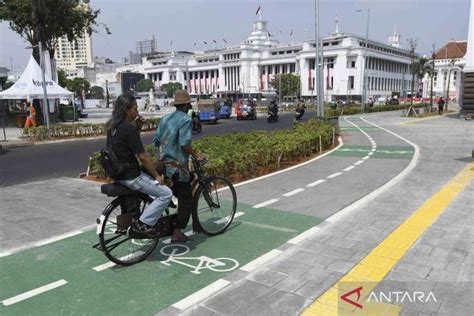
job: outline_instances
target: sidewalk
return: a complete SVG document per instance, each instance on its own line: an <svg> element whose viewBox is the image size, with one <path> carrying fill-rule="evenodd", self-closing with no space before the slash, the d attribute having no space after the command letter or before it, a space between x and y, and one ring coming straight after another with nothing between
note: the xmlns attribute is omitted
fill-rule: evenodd
<svg viewBox="0 0 474 316"><path fill-rule="evenodd" d="M381 191L379 195L357 206L350 206L329 218L297 241L289 241L278 249L271 260L260 260L258 268L237 271L223 278L224 287L219 288L217 283L207 288L159 313L159 315L225 315L229 314L248 315L296 315L302 312L306 315L336 315L341 308L358 311L338 298L363 285L366 290L412 293L420 290L427 295L431 291L436 298L436 302L406 301L378 306L378 313L388 315L392 312L408 315L446 314L451 315L472 315L473 279L473 249L472 206L474 202L474 171L470 170L468 183L455 199L449 201L436 195L434 203L431 198L470 163L470 168L474 168L474 162L470 155L474 133L474 124L451 117L443 117L407 126L397 125L407 119L382 114L366 116L369 121L379 123L417 144L420 148L420 156L415 168L391 188ZM424 206L430 214L439 212L440 217L433 216L434 224L425 230L419 228L430 217L411 217ZM394 233L409 219L416 224L396 238ZM418 229L423 232L413 245L408 241L409 235ZM186 310L181 309L185 301L199 298L194 305ZM360 301L356 293L349 298L360 303L366 300L368 294L363 292ZM398 241L387 246L387 240ZM454 183L455 188L462 188L458 183ZM344 290L338 292L336 285Z"/></svg>
<svg viewBox="0 0 474 316"><path fill-rule="evenodd" d="M65 140L59 140L37 143L30 141L22 135L22 128L12 127L5 127L6 141L3 133L3 129L0 129L0 149L13 148L31 146L43 143L60 142ZM60 122L54 124L56 125L88 124L98 124L105 123L110 117L112 112L112 108L97 108L93 109L85 109L83 113L88 114L88 118L82 118L75 122ZM140 114L145 118L150 118L161 117L173 111L176 108L168 106L169 107L162 107L159 111L149 112L141 111ZM80 138L77 140L84 140L84 138ZM74 141L69 139L66 141Z"/></svg>

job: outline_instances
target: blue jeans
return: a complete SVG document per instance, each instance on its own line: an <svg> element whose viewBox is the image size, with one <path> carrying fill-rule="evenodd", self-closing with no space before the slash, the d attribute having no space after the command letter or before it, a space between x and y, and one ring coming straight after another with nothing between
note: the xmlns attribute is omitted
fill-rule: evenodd
<svg viewBox="0 0 474 316"><path fill-rule="evenodd" d="M151 226L155 225L158 220L162 215L164 211L168 205L172 197L172 193L171 189L164 185L158 185L154 183L154 179L147 175L142 172L137 178L129 180L123 180L117 181L121 184L133 190L141 192L145 194L149 195L154 198L153 202L146 207L143 212L140 218L140 221L146 224Z"/></svg>

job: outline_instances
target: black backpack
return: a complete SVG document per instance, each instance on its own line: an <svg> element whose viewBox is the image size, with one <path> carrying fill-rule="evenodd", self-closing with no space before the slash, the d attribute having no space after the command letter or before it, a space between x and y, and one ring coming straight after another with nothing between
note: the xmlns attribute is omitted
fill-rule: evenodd
<svg viewBox="0 0 474 316"><path fill-rule="evenodd" d="M121 162L115 154L113 150L110 138L110 133L107 136L107 147L101 150L99 157L100 163L106 175L115 180L119 179L126 171L129 166L128 163Z"/></svg>

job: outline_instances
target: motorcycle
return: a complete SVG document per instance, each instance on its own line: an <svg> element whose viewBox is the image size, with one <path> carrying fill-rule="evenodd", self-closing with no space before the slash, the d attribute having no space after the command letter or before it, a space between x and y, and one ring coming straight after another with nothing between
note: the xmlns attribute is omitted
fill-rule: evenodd
<svg viewBox="0 0 474 316"><path fill-rule="evenodd" d="M193 110L192 115L192 131L194 131L198 133L201 133L202 129L202 125L200 120L199 115L197 115Z"/></svg>
<svg viewBox="0 0 474 316"><path fill-rule="evenodd" d="M295 120L300 120L304 114L305 112L305 106L303 105L304 106L299 106L296 108L295 115Z"/></svg>
<svg viewBox="0 0 474 316"><path fill-rule="evenodd" d="M273 111L268 110L270 111L268 111L268 115L267 119L268 123L273 123L278 121L278 116L277 112Z"/></svg>

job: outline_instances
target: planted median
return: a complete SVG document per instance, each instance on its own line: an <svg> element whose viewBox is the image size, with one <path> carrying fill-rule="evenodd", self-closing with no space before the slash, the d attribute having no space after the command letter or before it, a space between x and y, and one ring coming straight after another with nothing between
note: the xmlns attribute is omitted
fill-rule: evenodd
<svg viewBox="0 0 474 316"><path fill-rule="evenodd" d="M236 133L214 136L207 136L193 142L194 148L205 153L209 161L205 166L208 172L228 177L234 182L240 181L281 169L308 159L332 147L336 143L335 129L332 124L315 120L310 120L306 123L295 124L293 129L270 131L259 131L243 133ZM99 152L95 152L90 159L88 174L96 178L105 180L105 174L98 160ZM155 160L155 148L151 145L147 145L146 149Z"/></svg>

